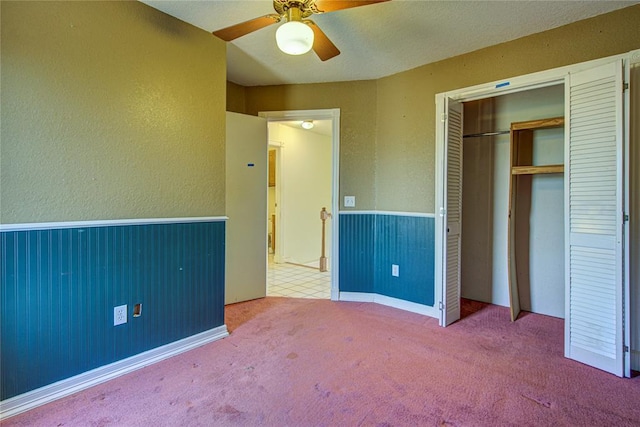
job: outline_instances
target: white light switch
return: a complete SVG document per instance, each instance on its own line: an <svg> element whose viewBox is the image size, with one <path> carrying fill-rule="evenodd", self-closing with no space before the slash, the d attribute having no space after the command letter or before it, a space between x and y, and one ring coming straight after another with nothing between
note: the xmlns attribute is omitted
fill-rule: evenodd
<svg viewBox="0 0 640 427"><path fill-rule="evenodd" d="M345 196L344 199L344 207L355 207L355 196Z"/></svg>

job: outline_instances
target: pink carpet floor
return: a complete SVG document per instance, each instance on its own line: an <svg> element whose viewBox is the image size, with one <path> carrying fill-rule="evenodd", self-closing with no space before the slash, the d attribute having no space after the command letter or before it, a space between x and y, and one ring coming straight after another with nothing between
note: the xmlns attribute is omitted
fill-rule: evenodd
<svg viewBox="0 0 640 427"><path fill-rule="evenodd" d="M142 425L169 426L265 425L274 426L640 426L640 378L622 379L563 357L563 320L527 313L514 323L509 321L509 309L465 301L462 320L447 328L440 328L434 319L375 304L302 299L269 298L227 306L226 320L231 336L6 420L1 425L72 426Z"/></svg>

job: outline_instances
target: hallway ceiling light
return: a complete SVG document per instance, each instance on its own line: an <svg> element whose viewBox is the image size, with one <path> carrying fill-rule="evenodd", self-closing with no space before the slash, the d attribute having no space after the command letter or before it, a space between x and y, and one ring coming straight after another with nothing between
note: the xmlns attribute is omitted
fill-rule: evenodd
<svg viewBox="0 0 640 427"><path fill-rule="evenodd" d="M301 127L308 130L312 129L314 126L314 124L312 120L306 120L301 123Z"/></svg>

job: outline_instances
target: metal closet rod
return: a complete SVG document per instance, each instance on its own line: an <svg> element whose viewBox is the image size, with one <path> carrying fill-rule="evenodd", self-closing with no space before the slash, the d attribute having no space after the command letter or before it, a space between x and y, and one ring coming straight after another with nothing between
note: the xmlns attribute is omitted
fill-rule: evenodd
<svg viewBox="0 0 640 427"><path fill-rule="evenodd" d="M508 130L505 131L502 131L488 132L471 134L463 135L463 138L469 138L478 137L491 136L507 134L511 132Z"/></svg>

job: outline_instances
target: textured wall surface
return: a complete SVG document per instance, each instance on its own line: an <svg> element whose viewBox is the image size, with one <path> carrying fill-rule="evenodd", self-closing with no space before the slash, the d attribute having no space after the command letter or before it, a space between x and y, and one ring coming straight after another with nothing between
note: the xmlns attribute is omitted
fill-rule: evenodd
<svg viewBox="0 0 640 427"><path fill-rule="evenodd" d="M442 92L572 64L630 51L640 47L640 32L637 27L640 20L640 5L632 7L463 55L421 67L378 80L376 149L377 153L376 176L376 209L434 213L435 207L435 95Z"/></svg>
<svg viewBox="0 0 640 427"><path fill-rule="evenodd" d="M246 104L245 106L246 98L246 88L242 86L229 81L227 81L226 103L227 105L226 110L230 112L234 112L244 114L246 114Z"/></svg>
<svg viewBox="0 0 640 427"><path fill-rule="evenodd" d="M219 326L224 325L225 222L162 224L0 232L0 322L2 374L0 384L0 401L8 398ZM114 327L114 306L128 305L128 322ZM133 304L142 303L142 316L132 318Z"/></svg>
<svg viewBox="0 0 640 427"><path fill-rule="evenodd" d="M224 165L226 64L224 43L209 34L138 2L17 2L1 1L1 152L0 223L14 223L106 219L224 215Z"/></svg>

